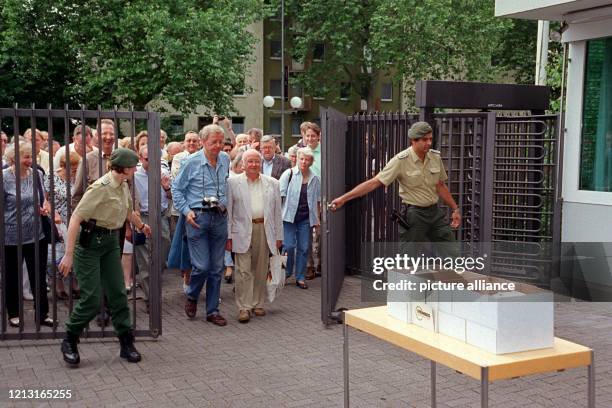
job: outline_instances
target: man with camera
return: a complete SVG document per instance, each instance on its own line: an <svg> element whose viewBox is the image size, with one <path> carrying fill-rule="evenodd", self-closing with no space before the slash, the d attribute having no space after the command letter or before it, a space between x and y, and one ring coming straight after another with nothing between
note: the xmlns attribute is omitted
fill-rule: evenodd
<svg viewBox="0 0 612 408"><path fill-rule="evenodd" d="M224 140L224 131L219 125L207 125L199 133L203 145L203 149L187 158L183 163L179 173L172 185L172 193L175 207L185 218L185 225L192 267L190 284L186 292L185 314L190 318L194 318L196 314L198 298L203 287L206 283L206 320L218 326L225 326L228 322L220 315L218 310L221 278L224 267L224 252L227 235L226 197L227 179L229 175L230 159L229 155L222 151Z"/></svg>

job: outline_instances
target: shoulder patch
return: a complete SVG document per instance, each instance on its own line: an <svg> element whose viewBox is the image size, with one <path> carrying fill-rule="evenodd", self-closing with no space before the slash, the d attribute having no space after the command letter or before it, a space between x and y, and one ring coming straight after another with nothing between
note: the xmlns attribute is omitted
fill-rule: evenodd
<svg viewBox="0 0 612 408"><path fill-rule="evenodd" d="M408 150L405 150L403 151L398 154L397 155L398 159L403 159L407 157L408 157L409 153Z"/></svg>
<svg viewBox="0 0 612 408"><path fill-rule="evenodd" d="M103 185L108 185L112 182L111 181L109 174L105 174L101 179L100 184Z"/></svg>
<svg viewBox="0 0 612 408"><path fill-rule="evenodd" d="M442 153L439 150L431 149L428 151L431 152L435 154L439 155Z"/></svg>

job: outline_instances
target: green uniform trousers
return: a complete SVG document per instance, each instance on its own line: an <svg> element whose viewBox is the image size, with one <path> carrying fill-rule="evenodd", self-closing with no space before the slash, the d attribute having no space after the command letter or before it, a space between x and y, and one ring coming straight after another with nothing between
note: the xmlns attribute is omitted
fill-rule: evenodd
<svg viewBox="0 0 612 408"><path fill-rule="evenodd" d="M74 255L73 268L79 283L81 291L80 298L73 310L66 324L67 331L78 336L91 320L95 318L100 309L102 287L106 294L114 328L118 336L125 334L131 329L130 313L128 307L118 240L118 232L108 233L94 231L90 247L86 248L81 247L77 242Z"/></svg>
<svg viewBox="0 0 612 408"><path fill-rule="evenodd" d="M439 256L446 256L455 257L459 255L459 249L452 230L443 212L437 205L427 207L404 206L402 209L402 215L409 228L399 225L400 240L405 242L416 243L416 249L420 251L422 243L429 242L437 243L434 247Z"/></svg>

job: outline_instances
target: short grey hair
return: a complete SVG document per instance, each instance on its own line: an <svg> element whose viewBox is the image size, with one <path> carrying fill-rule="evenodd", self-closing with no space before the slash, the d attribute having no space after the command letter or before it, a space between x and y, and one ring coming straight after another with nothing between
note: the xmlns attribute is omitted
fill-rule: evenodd
<svg viewBox="0 0 612 408"><path fill-rule="evenodd" d="M272 142L275 143L275 138L273 136L269 135L266 135L261 138L260 143L261 144L268 142Z"/></svg>
<svg viewBox="0 0 612 408"><path fill-rule="evenodd" d="M314 154L312 150L308 147L304 147L297 150L297 157L303 156L310 157L312 162L314 162Z"/></svg>
<svg viewBox="0 0 612 408"><path fill-rule="evenodd" d="M248 156L255 155L261 160L261 153L255 149L249 149L242 153L242 156L243 164L247 165L246 164L246 160Z"/></svg>
<svg viewBox="0 0 612 408"><path fill-rule="evenodd" d="M200 138L202 141L206 141L211 134L218 134L225 135L224 131L223 130L220 126L214 124L210 124L210 125L205 126L200 130L199 134Z"/></svg>

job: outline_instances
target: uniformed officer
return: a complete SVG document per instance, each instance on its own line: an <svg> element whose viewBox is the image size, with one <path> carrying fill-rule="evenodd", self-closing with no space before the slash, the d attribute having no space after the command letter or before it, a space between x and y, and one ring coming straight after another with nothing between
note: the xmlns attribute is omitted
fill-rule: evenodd
<svg viewBox="0 0 612 408"><path fill-rule="evenodd" d="M139 159L136 153L128 149L120 148L113 151L110 158L111 170L90 186L76 208L70 220L65 254L59 266L60 271L66 276L73 267L81 288L81 296L66 323L66 336L61 345L64 360L70 365L76 366L80 361L77 345L79 336L88 323L95 317L100 305L101 289L105 291L112 317L112 322L121 344L120 356L130 362L138 362L142 357L134 347L134 338L131 328L130 316L125 289L119 249L118 232L126 220L134 224L137 230L142 231L149 237L151 231L150 227L142 222L137 214L133 212L130 191L126 181L133 177ZM94 219L96 226L91 226Z"/></svg>
<svg viewBox="0 0 612 408"><path fill-rule="evenodd" d="M402 200L402 208L401 212L404 223L408 228L400 225L400 237L402 241L411 242L453 242L454 238L451 228L457 228L461 222L461 217L458 207L445 183L447 176L440 155L439 151L431 149L432 139L432 128L427 122L416 122L409 128L408 135L411 141L411 146L393 157L381 171L375 177L360 184L350 191L332 201L330 205L330 210L335 211L351 200L362 196L382 186L388 186L396 179L399 183L399 194ZM444 213L437 205L439 198L452 209L452 218L450 226L444 220Z"/></svg>

